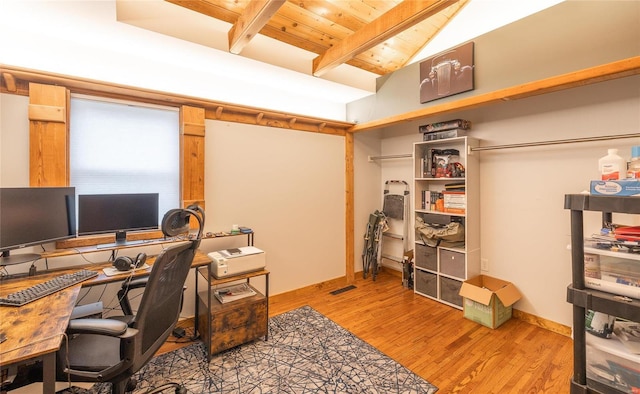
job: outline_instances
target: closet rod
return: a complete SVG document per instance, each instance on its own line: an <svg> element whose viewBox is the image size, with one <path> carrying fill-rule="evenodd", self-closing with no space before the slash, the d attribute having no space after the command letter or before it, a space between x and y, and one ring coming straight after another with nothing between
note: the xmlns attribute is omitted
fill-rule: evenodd
<svg viewBox="0 0 640 394"><path fill-rule="evenodd" d="M637 133L633 134L628 134L603 136L580 138L548 141L544 141L525 143L488 146L470 148L471 151L477 151L492 150L531 147L564 144L586 142L591 142L608 140L632 138L640 138L640 134ZM412 158L413 154L398 154L396 155L368 156L368 161L371 162L377 160L404 158Z"/></svg>
<svg viewBox="0 0 640 394"><path fill-rule="evenodd" d="M636 133L637 134L630 134L616 135L593 137L580 138L560 140L550 141L545 141L526 143L490 146L476 147L470 148L471 151L493 150L525 147L529 147L564 144L584 142L588 142L608 140L628 138L636 138L640 137L640 134Z"/></svg>
<svg viewBox="0 0 640 394"><path fill-rule="evenodd" d="M411 154L396 154L398 155L394 155L374 156L368 156L368 161L371 162L377 160L391 159L400 158L411 158L414 156Z"/></svg>

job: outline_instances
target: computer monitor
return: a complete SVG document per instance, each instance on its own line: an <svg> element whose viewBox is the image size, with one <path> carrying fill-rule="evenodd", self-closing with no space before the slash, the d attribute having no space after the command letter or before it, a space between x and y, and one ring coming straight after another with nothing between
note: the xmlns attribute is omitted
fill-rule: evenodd
<svg viewBox="0 0 640 394"><path fill-rule="evenodd" d="M133 194L104 194L78 195L78 235L87 235L107 233L116 233L116 242L112 244L102 244L97 247L108 247L135 243L126 239L126 231L155 230L159 228L159 193L137 193Z"/></svg>
<svg viewBox="0 0 640 394"><path fill-rule="evenodd" d="M39 259L41 254L35 253L9 254L12 250L36 245L40 245L77 236L76 231L75 187L26 187L24 188L0 188L0 254L0 266L23 263Z"/></svg>

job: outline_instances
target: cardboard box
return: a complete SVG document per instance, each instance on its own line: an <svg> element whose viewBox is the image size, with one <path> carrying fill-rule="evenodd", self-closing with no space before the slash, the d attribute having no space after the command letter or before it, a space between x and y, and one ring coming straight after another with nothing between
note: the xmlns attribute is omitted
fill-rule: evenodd
<svg viewBox="0 0 640 394"><path fill-rule="evenodd" d="M515 286L509 282L484 275L480 275L463 282L459 293L463 298L463 307L464 317L491 328L496 328L511 318L512 314L512 305L521 298L521 294Z"/></svg>
<svg viewBox="0 0 640 394"><path fill-rule="evenodd" d="M590 194L595 195L620 196L640 196L640 179L625 179L621 180L591 181L590 185Z"/></svg>

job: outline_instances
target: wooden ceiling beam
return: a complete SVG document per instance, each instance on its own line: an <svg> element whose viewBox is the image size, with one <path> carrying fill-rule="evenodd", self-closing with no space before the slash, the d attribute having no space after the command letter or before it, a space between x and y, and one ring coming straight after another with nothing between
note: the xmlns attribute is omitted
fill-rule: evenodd
<svg viewBox="0 0 640 394"><path fill-rule="evenodd" d="M393 37L399 33L424 20L455 3L455 0L415 0L403 2L343 40L338 44L330 48L313 60L313 76L320 76L326 72L352 59L359 54Z"/></svg>
<svg viewBox="0 0 640 394"><path fill-rule="evenodd" d="M228 32L229 46L229 51L234 54L239 54L245 46L249 43L251 39L257 35L278 10L285 2L285 0L252 0L247 6L236 22Z"/></svg>

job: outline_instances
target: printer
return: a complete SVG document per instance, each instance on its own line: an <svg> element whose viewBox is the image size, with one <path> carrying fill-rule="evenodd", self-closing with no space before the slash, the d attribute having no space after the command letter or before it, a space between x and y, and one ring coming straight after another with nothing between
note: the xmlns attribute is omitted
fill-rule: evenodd
<svg viewBox="0 0 640 394"><path fill-rule="evenodd" d="M211 252L207 254L212 259L212 273L217 278L223 278L235 275L262 269L266 266L266 253L258 248L251 246L235 248Z"/></svg>

